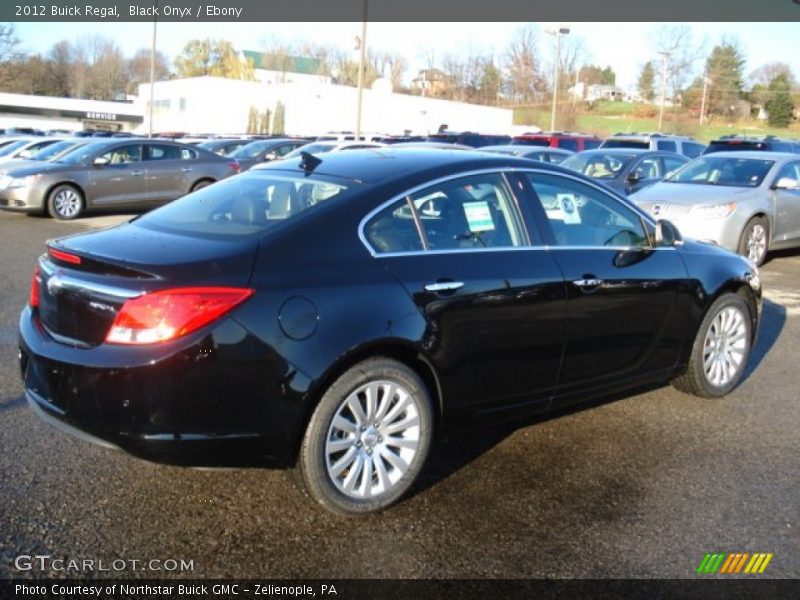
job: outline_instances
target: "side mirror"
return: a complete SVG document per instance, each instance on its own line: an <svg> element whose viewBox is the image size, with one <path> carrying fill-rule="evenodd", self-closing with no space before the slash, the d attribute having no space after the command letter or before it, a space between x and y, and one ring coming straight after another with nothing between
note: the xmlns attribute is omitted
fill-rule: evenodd
<svg viewBox="0 0 800 600"><path fill-rule="evenodd" d="M631 171L628 175L626 179L627 182L632 184L640 181L641 177L639 173L635 171Z"/></svg>
<svg viewBox="0 0 800 600"><path fill-rule="evenodd" d="M32 150L27 149L25 150L24 150L19 153L19 157L23 159L27 159L31 157L33 154Z"/></svg>
<svg viewBox="0 0 800 600"><path fill-rule="evenodd" d="M265 155L263 160L266 161L272 161L278 158L278 155L274 152L270 152Z"/></svg>
<svg viewBox="0 0 800 600"><path fill-rule="evenodd" d="M109 164L109 159L105 157L98 157L94 159L92 164L96 166L104 166Z"/></svg>
<svg viewBox="0 0 800 600"><path fill-rule="evenodd" d="M655 235L655 245L658 247L668 247L677 245L682 242L682 237L676 226L671 222L667 220L658 220L656 224Z"/></svg>
<svg viewBox="0 0 800 600"><path fill-rule="evenodd" d="M780 189L795 190L800 188L800 183L795 179L791 177L781 177L778 181L773 184L773 189Z"/></svg>

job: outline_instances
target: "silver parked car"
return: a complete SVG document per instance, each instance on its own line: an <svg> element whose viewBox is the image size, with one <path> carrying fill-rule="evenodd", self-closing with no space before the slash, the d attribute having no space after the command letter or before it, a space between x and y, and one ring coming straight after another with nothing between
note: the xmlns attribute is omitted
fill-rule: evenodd
<svg viewBox="0 0 800 600"><path fill-rule="evenodd" d="M165 203L239 172L239 166L235 161L198 148L163 140L129 139L92 141L50 162L40 162L6 171L0 179L0 208L14 211L46 213L57 219L74 219L87 209L115 209L149 208Z"/></svg>
<svg viewBox="0 0 800 600"><path fill-rule="evenodd" d="M763 264L769 250L800 246L800 156L796 154L758 151L711 153L695 159L662 181L631 196L633 202L656 218L671 220L684 236L710 241L748 257L757 265Z"/></svg>

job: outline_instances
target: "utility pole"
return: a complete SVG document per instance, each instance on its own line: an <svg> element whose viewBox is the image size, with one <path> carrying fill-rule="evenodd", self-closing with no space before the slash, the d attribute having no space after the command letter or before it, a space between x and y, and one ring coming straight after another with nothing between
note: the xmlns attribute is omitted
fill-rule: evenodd
<svg viewBox="0 0 800 600"><path fill-rule="evenodd" d="M361 134L362 103L363 99L363 83L365 66L366 52L367 13L368 5L368 0L364 0L363 11L362 32L360 40L360 56L358 76L358 86L357 109L355 140L360 140Z"/></svg>
<svg viewBox="0 0 800 600"><path fill-rule="evenodd" d="M701 126L704 123L705 119L706 102L708 85L710 81L706 74L704 74L703 84L703 88L701 104L700 117L700 122Z"/></svg>
<svg viewBox="0 0 800 600"><path fill-rule="evenodd" d="M662 65L662 85L658 128L658 132L662 131L666 95L667 75L667 63L669 55L669 52L659 52L662 56L663 60Z"/></svg>

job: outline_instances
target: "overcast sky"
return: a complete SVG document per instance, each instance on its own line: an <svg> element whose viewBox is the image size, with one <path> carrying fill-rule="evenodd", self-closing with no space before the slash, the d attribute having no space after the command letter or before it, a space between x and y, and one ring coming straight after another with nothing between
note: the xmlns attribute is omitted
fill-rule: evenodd
<svg viewBox="0 0 800 600"><path fill-rule="evenodd" d="M449 54L493 54L500 59L510 37L522 23L375 23L368 24L367 45L375 50L396 52L406 55L411 67L406 74L406 80L424 65L423 57L431 49L437 58ZM159 22L157 31L158 49L174 59L188 40L208 37L229 39L238 50L261 50L270 39L292 42L313 41L353 49L354 39L361 31L361 23L193 23ZM587 51L588 64L609 65L617 72L617 84L625 88L634 86L642 64L656 57L652 36L661 24L655 23L565 23L571 30L570 36L580 36ZM704 44L707 53L726 35L737 40L747 59L745 75L765 63L778 61L788 63L800 79L800 23L690 23L694 44ZM17 33L26 48L36 52L45 52L60 39L74 40L83 35L102 35L113 38L128 57L140 48L149 47L152 35L152 23L15 23ZM543 32L551 23L539 23L540 47L548 63L553 53L553 38Z"/></svg>

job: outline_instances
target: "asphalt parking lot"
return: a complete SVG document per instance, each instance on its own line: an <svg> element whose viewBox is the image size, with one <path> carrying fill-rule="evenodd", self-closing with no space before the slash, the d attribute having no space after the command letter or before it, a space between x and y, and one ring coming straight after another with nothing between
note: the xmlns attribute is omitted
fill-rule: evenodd
<svg viewBox="0 0 800 600"><path fill-rule="evenodd" d="M0 212L0 577L45 576L54 573L16 570L15 556L36 554L76 560L192 560L195 570L174 575L201 577L405 578L410 577L641 577L692 578L706 552L769 552L775 555L762 577L800 578L800 394L797 387L797 357L800 352L800 252L778 253L761 271L766 296L761 330L746 380L726 400L698 400L667 387L488 431L460 433L438 441L416 494L386 513L361 519L338 518L309 503L284 472L258 469L205 471L155 465L69 438L38 421L25 404L17 363L16 332L18 315L27 295L34 262L46 239L119 222L120 216L93 217L70 223ZM170 575L130 569L115 575L150 577Z"/></svg>

